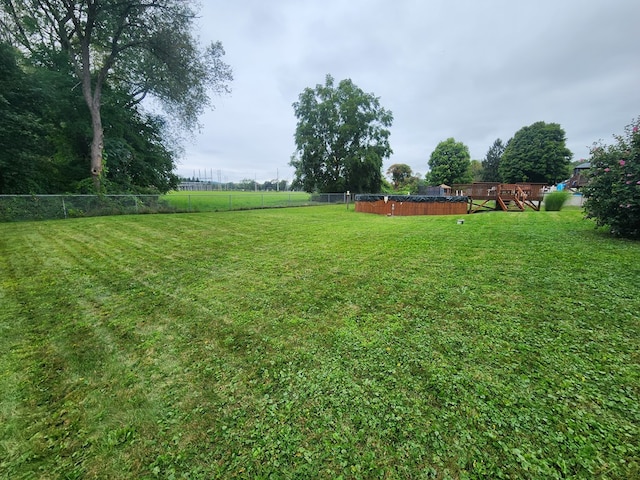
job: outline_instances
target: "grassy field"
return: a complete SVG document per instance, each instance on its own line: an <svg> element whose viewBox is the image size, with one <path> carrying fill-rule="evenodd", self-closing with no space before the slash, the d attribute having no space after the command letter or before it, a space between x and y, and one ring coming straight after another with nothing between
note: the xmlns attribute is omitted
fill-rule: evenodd
<svg viewBox="0 0 640 480"><path fill-rule="evenodd" d="M640 243L608 238L574 208L558 212L488 213L459 217L387 217L354 213L340 206L216 213L103 217L0 225L0 478L438 478L442 479L529 478L640 479Z"/></svg>
<svg viewBox="0 0 640 480"><path fill-rule="evenodd" d="M162 197L169 205L180 211L195 212L225 211L264 208L270 208L309 205L311 201L311 195L305 192L244 192L222 191L176 191Z"/></svg>

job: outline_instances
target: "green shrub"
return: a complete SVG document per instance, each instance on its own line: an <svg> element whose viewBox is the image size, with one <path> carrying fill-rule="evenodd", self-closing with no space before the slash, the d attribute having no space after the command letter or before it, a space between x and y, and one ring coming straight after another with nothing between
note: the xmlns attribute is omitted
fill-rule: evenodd
<svg viewBox="0 0 640 480"><path fill-rule="evenodd" d="M571 193L567 191L555 191L548 194L544 197L544 205L546 211L560 211L565 203L570 197Z"/></svg>
<svg viewBox="0 0 640 480"><path fill-rule="evenodd" d="M629 238L640 238L640 117L626 127L624 135L614 135L617 144L606 146L595 144L591 151L591 160L590 181L583 191L586 199L584 207L587 218L593 218L598 226L609 226L612 234Z"/></svg>

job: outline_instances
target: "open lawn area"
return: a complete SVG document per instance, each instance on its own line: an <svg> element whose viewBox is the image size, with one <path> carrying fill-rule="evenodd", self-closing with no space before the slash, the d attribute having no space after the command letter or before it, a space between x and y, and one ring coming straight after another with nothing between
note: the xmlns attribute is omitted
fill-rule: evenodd
<svg viewBox="0 0 640 480"><path fill-rule="evenodd" d="M312 196L305 192L275 192L213 191L174 191L161 197L169 206L183 212L204 212L283 207L308 205L312 203Z"/></svg>
<svg viewBox="0 0 640 480"><path fill-rule="evenodd" d="M191 214L121 216L0 224L0 479L63 478L264 478L609 479L640 479L640 243L610 238L574 208L559 212L489 213L459 216L390 217L356 213L343 205L333 206Z"/></svg>

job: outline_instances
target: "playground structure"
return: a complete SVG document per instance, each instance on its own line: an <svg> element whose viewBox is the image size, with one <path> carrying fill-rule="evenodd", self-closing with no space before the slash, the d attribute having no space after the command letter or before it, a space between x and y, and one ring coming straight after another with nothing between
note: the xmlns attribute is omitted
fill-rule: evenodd
<svg viewBox="0 0 640 480"><path fill-rule="evenodd" d="M457 195L467 196L468 200L468 213L474 213L489 210L518 211L524 211L527 207L539 212L547 188L547 184L537 183L517 183L511 184L483 182L468 184L456 184L452 186L452 191Z"/></svg>

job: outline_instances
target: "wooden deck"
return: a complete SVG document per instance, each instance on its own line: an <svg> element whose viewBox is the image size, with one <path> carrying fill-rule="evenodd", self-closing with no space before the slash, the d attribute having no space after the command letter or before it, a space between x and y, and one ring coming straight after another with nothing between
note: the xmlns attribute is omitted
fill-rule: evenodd
<svg viewBox="0 0 640 480"><path fill-rule="evenodd" d="M523 211L528 207L539 212L544 196L544 191L547 184L531 183L518 183L512 184L492 183L453 184L452 188L452 193L456 195L463 195L469 197L468 209L468 213L473 213L486 210Z"/></svg>

